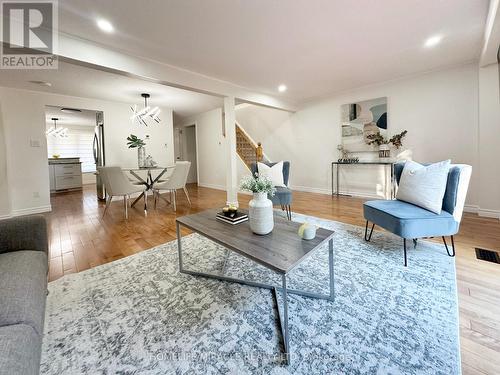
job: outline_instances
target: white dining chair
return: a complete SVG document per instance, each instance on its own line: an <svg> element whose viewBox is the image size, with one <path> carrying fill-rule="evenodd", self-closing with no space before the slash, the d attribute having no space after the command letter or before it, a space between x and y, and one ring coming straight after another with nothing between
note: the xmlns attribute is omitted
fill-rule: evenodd
<svg viewBox="0 0 500 375"><path fill-rule="evenodd" d="M189 204L191 206L190 198L188 192L186 188L186 184L191 164L191 162L187 161L180 161L175 163L175 167L170 177L165 182L159 183L154 184L153 190L154 194L154 203L156 208L158 198L160 198L160 191L166 191L170 192L170 201L173 206L173 210L176 211L176 195L177 189L183 189Z"/></svg>
<svg viewBox="0 0 500 375"><path fill-rule="evenodd" d="M144 193L144 209L147 213L147 193L144 185L139 186L134 184L129 180L120 167L98 167L98 171L103 180L106 190L107 195L106 204L103 214L104 217L114 196L123 196L125 216L125 219L128 219L128 206L130 195L134 193Z"/></svg>

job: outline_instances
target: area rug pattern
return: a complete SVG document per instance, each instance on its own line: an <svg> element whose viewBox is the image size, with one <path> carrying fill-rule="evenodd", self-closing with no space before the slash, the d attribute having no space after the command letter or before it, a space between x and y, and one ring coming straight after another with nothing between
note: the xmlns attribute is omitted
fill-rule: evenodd
<svg viewBox="0 0 500 375"><path fill-rule="evenodd" d="M335 302L289 295L292 363L284 366L281 356L281 340L271 291L262 289L182 274L178 272L177 245L174 241L123 259L76 274L66 276L49 284L41 370L41 374L292 374L460 374L457 302L454 261L439 244L421 241L417 248L409 250L409 268L403 267L401 239L386 233L374 232L371 243L363 241L363 228L301 215L294 215L294 221L309 221L334 231L335 269ZM276 275L248 260L229 252L224 266L226 249L196 234L183 237L184 264L187 269L218 272L224 267L226 275L279 284ZM326 244L289 275L289 287L328 292L328 250Z"/></svg>

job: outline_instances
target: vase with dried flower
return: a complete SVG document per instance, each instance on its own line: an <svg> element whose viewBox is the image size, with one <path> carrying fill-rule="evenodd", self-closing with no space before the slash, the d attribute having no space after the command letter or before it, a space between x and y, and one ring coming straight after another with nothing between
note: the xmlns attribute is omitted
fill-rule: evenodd
<svg viewBox="0 0 500 375"><path fill-rule="evenodd" d="M385 137L379 133L367 135L368 140L367 144L371 145L375 144L379 146L379 158L390 158L390 147L391 143L397 150L402 146L402 139L407 135L407 130L405 130L400 133L394 135L389 139Z"/></svg>

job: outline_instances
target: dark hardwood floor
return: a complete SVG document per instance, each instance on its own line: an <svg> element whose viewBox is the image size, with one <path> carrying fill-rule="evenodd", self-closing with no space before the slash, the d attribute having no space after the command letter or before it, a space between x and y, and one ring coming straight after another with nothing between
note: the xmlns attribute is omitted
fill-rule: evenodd
<svg viewBox="0 0 500 375"><path fill-rule="evenodd" d="M52 197L52 212L47 214L50 236L50 261L49 280L54 280L66 274L77 272L125 257L175 239L175 217L225 205L225 192L192 185L188 187L192 203L190 208L182 193L178 194L178 209L176 215L166 203L160 200L157 210L151 209L146 218L140 205L129 210L129 221L124 220L122 202L113 202L105 218L101 218L105 204L96 200L95 185L86 185L82 191L57 194ZM474 247L500 250L500 221L466 213L455 241L457 249L456 266L459 297L462 368L463 374L500 374L500 265L476 260ZM364 225L362 213L362 199L343 197L338 198L327 195L299 192L294 192L293 211L357 225ZM240 195L241 206L247 206L250 196Z"/></svg>

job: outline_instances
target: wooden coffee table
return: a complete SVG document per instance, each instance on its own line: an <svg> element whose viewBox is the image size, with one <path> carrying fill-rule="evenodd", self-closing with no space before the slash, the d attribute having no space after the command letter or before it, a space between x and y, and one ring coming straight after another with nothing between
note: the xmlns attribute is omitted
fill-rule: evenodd
<svg viewBox="0 0 500 375"><path fill-rule="evenodd" d="M184 216L176 219L176 225L178 244L179 271L188 275L200 276L272 290L277 306L286 364L290 362L289 330L288 325L288 293L295 294L311 298L334 300L333 231L318 227L316 238L308 241L300 238L297 233L300 224L278 217L274 217L274 229L270 234L262 236L254 234L251 230L247 222L236 225L227 224L216 220L217 209L211 209L192 215ZM213 274L184 269L182 255L181 225L194 231L236 253L252 260L281 275L282 286L277 286ZM329 295L287 288L287 274L327 241L329 242ZM283 302L283 316L281 316L277 292L282 292Z"/></svg>

